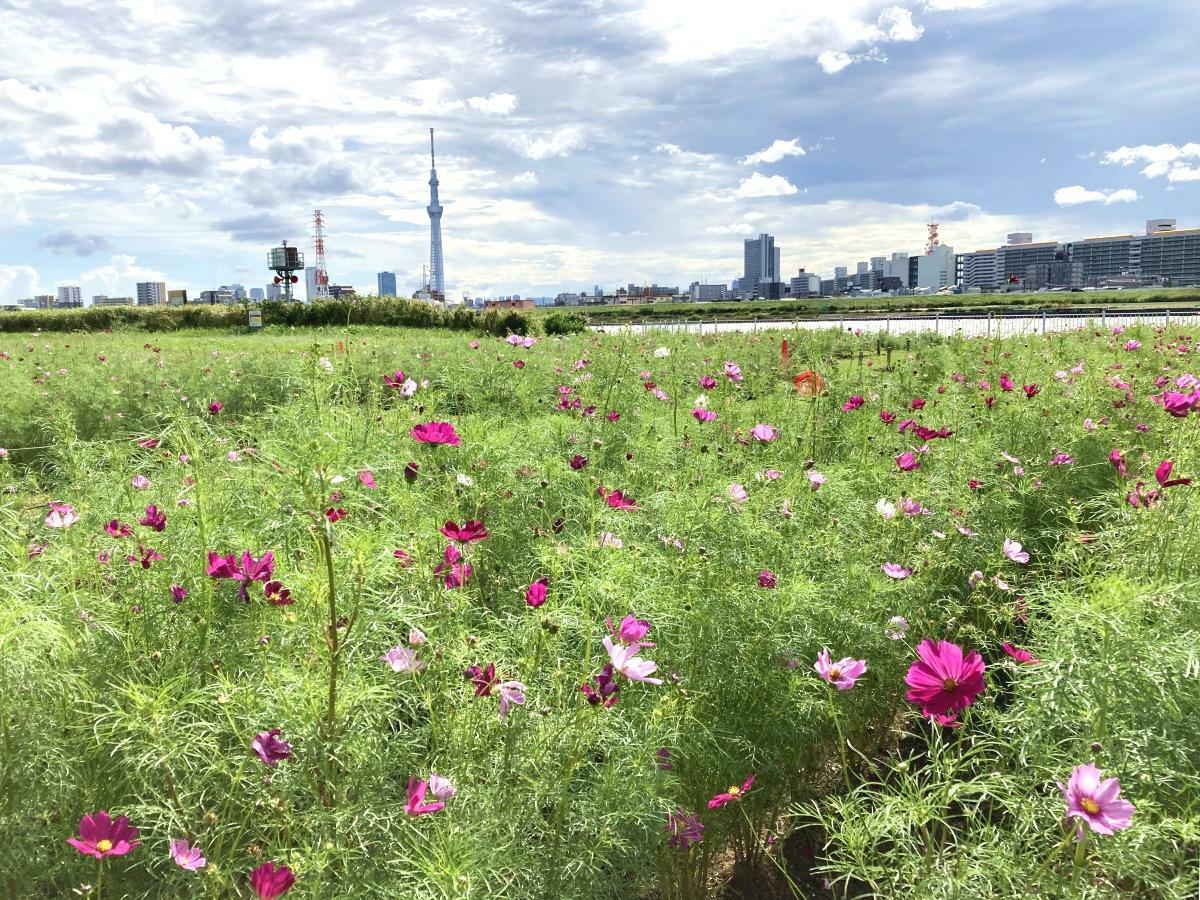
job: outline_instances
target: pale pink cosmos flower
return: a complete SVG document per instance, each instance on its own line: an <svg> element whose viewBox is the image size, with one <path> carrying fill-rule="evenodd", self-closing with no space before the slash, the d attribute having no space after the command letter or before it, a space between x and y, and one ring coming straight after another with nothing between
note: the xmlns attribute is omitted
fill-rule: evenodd
<svg viewBox="0 0 1200 900"><path fill-rule="evenodd" d="M1135 808L1129 801L1120 798L1120 783L1117 777L1102 779L1100 769L1093 763L1075 766L1067 785L1057 784L1067 804L1067 815L1078 819L1076 838L1083 841L1085 824L1093 833L1109 835L1129 827Z"/></svg>
<svg viewBox="0 0 1200 900"><path fill-rule="evenodd" d="M806 474L811 486L814 491L818 490L821 486L825 484L827 479L825 475L815 470L808 470Z"/></svg>
<svg viewBox="0 0 1200 900"><path fill-rule="evenodd" d="M785 499L781 505L780 514L785 518L789 519L794 516L794 512L791 507L789 499Z"/></svg>
<svg viewBox="0 0 1200 900"><path fill-rule="evenodd" d="M888 561L881 565L881 571L886 575L891 578L899 580L907 579L912 574L912 570L900 564Z"/></svg>
<svg viewBox="0 0 1200 900"><path fill-rule="evenodd" d="M498 684L499 712L500 720L506 718L511 705L524 705L526 687L523 683L516 681L507 681Z"/></svg>
<svg viewBox="0 0 1200 900"><path fill-rule="evenodd" d="M445 801L450 799L456 795L456 788L450 780L435 771L430 774L428 781L428 787L430 792L436 798L441 801Z"/></svg>
<svg viewBox="0 0 1200 900"><path fill-rule="evenodd" d="M968 584L971 589L973 589L979 585L984 579L984 574L979 570L974 570L968 577Z"/></svg>
<svg viewBox="0 0 1200 900"><path fill-rule="evenodd" d="M995 575L992 580L997 589L1003 592L1011 592L1011 588L1009 584L1002 579L999 575Z"/></svg>
<svg viewBox="0 0 1200 900"><path fill-rule="evenodd" d="M70 504L52 502L49 504L51 511L44 520L47 527L56 528L67 528L79 521L79 515Z"/></svg>
<svg viewBox="0 0 1200 900"><path fill-rule="evenodd" d="M772 481L777 480L782 476L782 472L772 468L768 468L757 474L756 477L759 480L768 480Z"/></svg>
<svg viewBox="0 0 1200 900"><path fill-rule="evenodd" d="M169 848L170 855L175 864L186 871L195 871L206 866L206 860L202 855L201 849L197 846L191 846L186 839L174 839L170 841Z"/></svg>
<svg viewBox="0 0 1200 900"><path fill-rule="evenodd" d="M630 645L614 642L611 636L606 636L603 640L603 644L609 655L613 669L631 680L657 685L661 685L663 680L650 677L657 669L657 664L651 660L645 659L636 655L641 646L640 642Z"/></svg>
<svg viewBox="0 0 1200 900"><path fill-rule="evenodd" d="M422 645L426 642L427 638L424 632L416 628L410 630L408 640L410 645L417 647Z"/></svg>
<svg viewBox="0 0 1200 900"><path fill-rule="evenodd" d="M137 473L131 480L131 485L135 488L141 490L147 489L151 487L151 481L145 476Z"/></svg>
<svg viewBox="0 0 1200 900"><path fill-rule="evenodd" d="M896 513L896 508L894 504L884 498L880 498L877 502L875 508L877 512L884 520L889 521L895 517Z"/></svg>
<svg viewBox="0 0 1200 900"><path fill-rule="evenodd" d="M380 661L385 662L395 673L408 672L418 672L426 668L426 663L418 658L415 650L400 644L388 650L384 655L380 657Z"/></svg>
<svg viewBox="0 0 1200 900"><path fill-rule="evenodd" d="M885 635L892 640L900 640L905 637L910 627L907 619L903 616L896 615L890 618L885 629Z"/></svg>
<svg viewBox="0 0 1200 900"><path fill-rule="evenodd" d="M768 443L777 439L778 433L771 425L760 423L754 426L750 431L750 436L759 441L764 443Z"/></svg>
<svg viewBox="0 0 1200 900"><path fill-rule="evenodd" d="M732 483L728 489L728 494L733 501L740 503L748 500L748 494L742 484L738 483Z"/></svg>
<svg viewBox="0 0 1200 900"><path fill-rule="evenodd" d="M817 660L813 667L817 674L840 691L848 690L854 687L856 680L866 672L867 668L865 660L856 660L850 657L845 658L837 662L831 662L829 652L826 648L819 652Z"/></svg>
<svg viewBox="0 0 1200 900"><path fill-rule="evenodd" d="M1029 553L1024 551L1020 542L1007 538L1004 540L1003 549L1004 555L1010 560L1016 563L1024 565L1028 563L1030 558Z"/></svg>
<svg viewBox="0 0 1200 900"><path fill-rule="evenodd" d="M619 549L623 548L623 540L611 532L605 531L600 536L600 546L613 549Z"/></svg>

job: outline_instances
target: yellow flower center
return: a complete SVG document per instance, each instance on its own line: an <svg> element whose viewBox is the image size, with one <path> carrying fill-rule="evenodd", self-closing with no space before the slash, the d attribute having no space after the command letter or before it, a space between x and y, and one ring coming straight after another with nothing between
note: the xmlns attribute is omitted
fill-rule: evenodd
<svg viewBox="0 0 1200 900"><path fill-rule="evenodd" d="M1097 814L1100 810L1100 805L1093 799L1089 797L1085 797L1080 800L1080 805L1084 810L1090 814Z"/></svg>
<svg viewBox="0 0 1200 900"><path fill-rule="evenodd" d="M830 680L838 680L842 675L840 668L833 666L828 671L828 676Z"/></svg>
<svg viewBox="0 0 1200 900"><path fill-rule="evenodd" d="M96 845L97 850L103 853L110 851L113 847L113 842L107 839L99 840Z"/></svg>
<svg viewBox="0 0 1200 900"><path fill-rule="evenodd" d="M958 686L957 680L953 678L946 678L943 682L943 689L948 692L956 690Z"/></svg>
<svg viewBox="0 0 1200 900"><path fill-rule="evenodd" d="M728 789L727 793L736 798L741 792L741 788L737 786L732 786Z"/></svg>

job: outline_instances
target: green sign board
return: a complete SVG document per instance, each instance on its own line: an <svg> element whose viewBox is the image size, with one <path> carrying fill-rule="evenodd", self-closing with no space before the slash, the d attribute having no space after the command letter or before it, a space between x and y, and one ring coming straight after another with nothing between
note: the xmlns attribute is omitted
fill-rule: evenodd
<svg viewBox="0 0 1200 900"><path fill-rule="evenodd" d="M256 330L262 328L263 324L261 310L257 309L248 309L248 327Z"/></svg>

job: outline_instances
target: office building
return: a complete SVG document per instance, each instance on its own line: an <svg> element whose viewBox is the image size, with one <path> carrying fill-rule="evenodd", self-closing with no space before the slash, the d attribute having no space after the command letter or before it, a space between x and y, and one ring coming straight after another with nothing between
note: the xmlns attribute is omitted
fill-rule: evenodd
<svg viewBox="0 0 1200 900"><path fill-rule="evenodd" d="M266 298L270 301L280 301L283 296L283 290L282 285L268 284L266 287Z"/></svg>
<svg viewBox="0 0 1200 900"><path fill-rule="evenodd" d="M180 306L188 304L188 295L185 289L168 290L168 303L172 306Z"/></svg>
<svg viewBox="0 0 1200 900"><path fill-rule="evenodd" d="M1017 232L1015 233L1009 233L1006 237L1006 245L1012 245L1031 244L1033 236L1032 233L1024 232Z"/></svg>
<svg viewBox="0 0 1200 900"><path fill-rule="evenodd" d="M396 276L394 272L379 272L377 275L377 286L378 296L383 297L394 297L397 295L396 284Z"/></svg>
<svg viewBox="0 0 1200 900"><path fill-rule="evenodd" d="M136 286L136 293L137 305L145 306L167 305L168 299L166 285L162 282L139 282Z"/></svg>
<svg viewBox="0 0 1200 900"><path fill-rule="evenodd" d="M224 285L220 286L219 290L231 292L236 303L248 299L246 291L243 285L235 283L236 284Z"/></svg>
<svg viewBox="0 0 1200 900"><path fill-rule="evenodd" d="M65 308L73 308L82 306L81 290L79 286L67 285L57 287L56 307Z"/></svg>
<svg viewBox="0 0 1200 900"><path fill-rule="evenodd" d="M998 273L1001 289L1022 289L1030 266L1048 266L1056 260L1056 256L1064 248L1058 241L1046 241L1040 242L1024 241L1018 244L1008 244L1001 248L998 263Z"/></svg>
<svg viewBox="0 0 1200 900"><path fill-rule="evenodd" d="M93 295L92 300L92 305L98 307L123 306L134 306L134 298L130 297L110 297L106 295Z"/></svg>
<svg viewBox="0 0 1200 900"><path fill-rule="evenodd" d="M772 283L780 281L780 251L775 245L775 237L762 232L756 239L745 239L744 244L744 272L740 290L754 293L760 283Z"/></svg>
<svg viewBox="0 0 1200 900"><path fill-rule="evenodd" d="M233 291L226 287L215 290L210 290L202 291L200 295L200 302L210 304L230 304L235 302L235 297Z"/></svg>
<svg viewBox="0 0 1200 900"><path fill-rule="evenodd" d="M263 302L265 299L265 291L261 288L250 288L248 294L249 300L252 302Z"/></svg>
<svg viewBox="0 0 1200 900"><path fill-rule="evenodd" d="M962 272L960 284L966 289L992 293L1000 287L999 274L1002 270L1000 259L1001 249L993 248L962 254Z"/></svg>
<svg viewBox="0 0 1200 900"><path fill-rule="evenodd" d="M718 301L728 299L730 292L729 288L723 284L707 284L699 282L693 282L689 288L689 296L692 301L701 302Z"/></svg>
<svg viewBox="0 0 1200 900"><path fill-rule="evenodd" d="M834 273L834 279L846 279L848 274L848 268L844 266L840 266L835 268Z"/></svg>
<svg viewBox="0 0 1200 900"><path fill-rule="evenodd" d="M821 278L815 273L808 273L804 269L800 269L797 275L790 280L790 293L793 298L799 299L813 297L819 297L821 293Z"/></svg>

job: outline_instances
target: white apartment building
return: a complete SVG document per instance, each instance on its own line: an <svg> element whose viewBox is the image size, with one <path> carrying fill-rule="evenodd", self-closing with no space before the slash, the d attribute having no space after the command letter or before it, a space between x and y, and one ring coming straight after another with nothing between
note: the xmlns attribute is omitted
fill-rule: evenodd
<svg viewBox="0 0 1200 900"><path fill-rule="evenodd" d="M136 286L136 301L138 306L167 305L169 300L165 282L139 282Z"/></svg>

